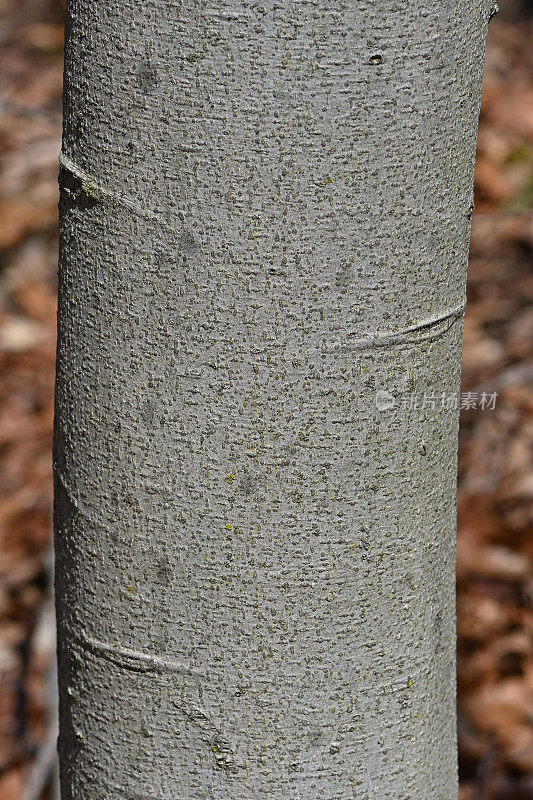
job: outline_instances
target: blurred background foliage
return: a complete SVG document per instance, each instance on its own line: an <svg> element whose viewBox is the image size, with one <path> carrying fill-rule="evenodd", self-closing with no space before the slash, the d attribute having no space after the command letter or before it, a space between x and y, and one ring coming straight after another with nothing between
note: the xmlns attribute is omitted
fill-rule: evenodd
<svg viewBox="0 0 533 800"><path fill-rule="evenodd" d="M458 663L461 800L533 800L533 389L533 1L503 0L501 13L491 22L479 136L463 367L463 391L499 392L495 410L466 410L461 413L459 468ZM64 6L62 0L0 0L0 800L36 800L53 795L54 710L53 675L54 625L50 591L51 448L57 247L57 179L61 124L61 85Z"/></svg>

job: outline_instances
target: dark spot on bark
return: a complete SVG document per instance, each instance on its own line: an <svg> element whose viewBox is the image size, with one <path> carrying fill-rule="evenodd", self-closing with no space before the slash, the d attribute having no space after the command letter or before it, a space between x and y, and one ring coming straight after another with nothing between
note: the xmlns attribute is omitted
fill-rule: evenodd
<svg viewBox="0 0 533 800"><path fill-rule="evenodd" d="M142 417L145 423L150 426L154 426L157 421L156 410L156 406L154 402L149 399L143 405L141 412Z"/></svg>
<svg viewBox="0 0 533 800"><path fill-rule="evenodd" d="M488 21L490 22L495 15L500 11L499 6L495 2L489 13L489 17Z"/></svg>
<svg viewBox="0 0 533 800"><path fill-rule="evenodd" d="M335 284L338 290L345 292L349 287L352 282L353 278L353 271L351 266L347 265L339 270L336 274L335 279Z"/></svg>
<svg viewBox="0 0 533 800"><path fill-rule="evenodd" d="M194 236L190 230L184 228L181 234L180 238L180 242L182 246L186 251L193 252L198 249L198 244L195 239Z"/></svg>
<svg viewBox="0 0 533 800"><path fill-rule="evenodd" d="M140 89L146 94L152 92L156 87L158 80L157 68L151 64L149 60L144 60L139 66L137 70L137 77Z"/></svg>
<svg viewBox="0 0 533 800"><path fill-rule="evenodd" d="M245 474L241 479L239 485L242 492L247 496L255 492L256 486L256 482L252 476Z"/></svg>
<svg viewBox="0 0 533 800"><path fill-rule="evenodd" d="M156 565L156 574L160 581L164 583L168 583L172 576L172 569L170 563L166 557L161 557L158 561Z"/></svg>
<svg viewBox="0 0 533 800"><path fill-rule="evenodd" d="M316 729L310 731L309 735L309 739L312 746L318 746L322 743L324 736L322 729Z"/></svg>
<svg viewBox="0 0 533 800"><path fill-rule="evenodd" d="M472 215L474 211L475 207L473 203L471 203L467 211L467 218L470 219L472 218Z"/></svg>
<svg viewBox="0 0 533 800"><path fill-rule="evenodd" d="M383 63L383 58L382 54L377 53L370 56L369 60L369 64L374 65L379 65Z"/></svg>
<svg viewBox="0 0 533 800"><path fill-rule="evenodd" d="M116 509L119 508L121 503L123 502L138 511L140 507L139 500L135 493L131 489L130 487L126 486L121 497L118 493L114 499Z"/></svg>

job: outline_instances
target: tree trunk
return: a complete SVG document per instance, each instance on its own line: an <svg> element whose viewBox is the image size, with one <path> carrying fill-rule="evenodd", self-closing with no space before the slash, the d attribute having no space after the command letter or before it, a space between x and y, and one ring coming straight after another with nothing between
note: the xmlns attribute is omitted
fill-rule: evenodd
<svg viewBox="0 0 533 800"><path fill-rule="evenodd" d="M57 588L61 731L60 746L63 800L383 800L451 800L456 794L454 575L458 387L476 135L486 31L492 5L488 0L397 2L190 0L70 0L67 25L64 138L61 159L61 252L55 447Z"/></svg>

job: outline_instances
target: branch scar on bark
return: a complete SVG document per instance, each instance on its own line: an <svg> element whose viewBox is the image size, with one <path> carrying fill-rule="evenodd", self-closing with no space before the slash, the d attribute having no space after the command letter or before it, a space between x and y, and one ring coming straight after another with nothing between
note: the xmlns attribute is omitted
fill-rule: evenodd
<svg viewBox="0 0 533 800"><path fill-rule="evenodd" d="M140 207L130 201L122 195L114 192L99 181L93 176L83 170L72 160L65 153L59 152L59 163L62 168L80 181L84 187L90 187L91 195L96 203L104 199L128 209L137 215L155 222L163 228L180 236L184 233L183 229L173 226L163 217L148 210Z"/></svg>
<svg viewBox="0 0 533 800"><path fill-rule="evenodd" d="M96 514L87 509L83 503L78 499L75 493L69 485L60 471L56 467L55 471L55 475L66 497L79 514L92 523L107 530L108 526L99 520Z"/></svg>
<svg viewBox="0 0 533 800"><path fill-rule="evenodd" d="M104 642L84 632L77 637L78 644L90 650L96 655L105 659L126 670L137 672L162 672L186 674L196 677L205 677L205 673L201 670L179 662L159 656Z"/></svg>
<svg viewBox="0 0 533 800"><path fill-rule="evenodd" d="M400 330L387 332L378 332L367 337L349 340L354 334L347 333L348 341L343 343L339 342L324 345L325 351L363 351L369 349L401 344L412 345L437 339L444 335L464 314L466 307L466 301L459 306L436 317L421 321Z"/></svg>

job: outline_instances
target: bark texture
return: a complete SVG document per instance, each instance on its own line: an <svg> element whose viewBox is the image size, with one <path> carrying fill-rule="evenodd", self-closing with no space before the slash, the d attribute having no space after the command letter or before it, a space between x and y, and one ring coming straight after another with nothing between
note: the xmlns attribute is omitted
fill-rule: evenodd
<svg viewBox="0 0 533 800"><path fill-rule="evenodd" d="M456 797L454 572L457 411L441 409L440 399L458 390L475 149L485 38L493 3L483 0L325 2L321 0L69 0L67 29L64 138L61 159L61 248L55 470L62 791L64 800L448 800ZM374 400L382 389L395 398L381 411Z"/></svg>

